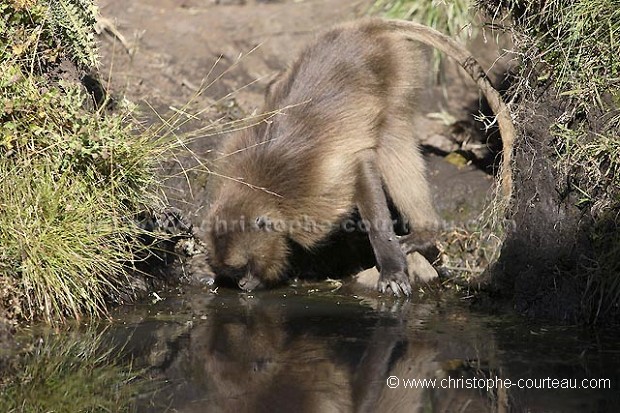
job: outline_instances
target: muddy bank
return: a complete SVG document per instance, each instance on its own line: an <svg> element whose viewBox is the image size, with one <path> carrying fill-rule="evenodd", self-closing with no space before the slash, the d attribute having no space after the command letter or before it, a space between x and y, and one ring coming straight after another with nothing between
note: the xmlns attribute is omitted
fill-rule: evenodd
<svg viewBox="0 0 620 413"><path fill-rule="evenodd" d="M503 13L511 14L514 25L511 29L522 57L514 86L514 111L521 129L514 166L517 174L514 209L507 214L514 224L502 251L502 258L497 273L499 292L505 292L517 309L525 314L572 322L599 323L618 323L619 307L618 214L620 210L618 191L618 125L618 84L613 78L617 48L611 40L620 22L613 13L617 7L613 2L588 3L588 8L574 8L571 2L555 0L539 6L523 7L517 2L484 1L480 4L500 19Z"/></svg>
<svg viewBox="0 0 620 413"><path fill-rule="evenodd" d="M575 321L579 315L583 290L577 281L560 276L558 265L567 269L575 266L579 259L578 254L587 250L587 239L582 233L582 213L574 204L574 200L558 191L557 159L553 145L554 138L550 133L553 122L563 114L562 103L546 94L546 98L534 106L521 112L522 126L520 139L515 149L515 201L511 217L513 221L499 261L493 269L493 279L497 292L503 296L511 298L517 311L532 317L546 317L571 322Z"/></svg>
<svg viewBox="0 0 620 413"><path fill-rule="evenodd" d="M558 98L555 90L546 90L528 105L519 106L520 139L515 148L515 195L513 207L509 215L510 225L499 261L489 272L492 277L492 287L498 296L508 298L519 313L532 317L545 318L571 323L613 322L617 314L617 300L603 297L607 288L612 295L615 283L602 281L615 276L605 272L613 270L614 260L610 254L606 259L610 263L600 262L600 257L605 257L606 252L614 248L613 242L599 242L617 231L617 219L611 214L594 214L588 205L580 205L585 192L575 189L575 184L580 179L578 175L568 176L560 159L559 137L553 133L559 120L572 110L568 100ZM602 204L607 196L601 196Z"/></svg>

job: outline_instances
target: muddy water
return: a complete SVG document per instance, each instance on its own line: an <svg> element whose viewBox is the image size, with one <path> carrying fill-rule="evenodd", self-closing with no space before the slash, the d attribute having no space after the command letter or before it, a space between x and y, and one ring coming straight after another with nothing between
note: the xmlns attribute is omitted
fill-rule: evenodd
<svg viewBox="0 0 620 413"><path fill-rule="evenodd" d="M434 412L613 412L620 403L620 343L614 335L597 334L575 328L529 325L521 319L507 320L474 313L458 303L432 300L407 301L376 297L363 298L334 291L334 284L308 284L267 292L244 294L229 290L162 293L148 302L116 310L111 320L54 332L34 329L20 341L38 346L37 369L47 371L44 365L55 358L39 356L56 351L61 358L99 357L97 362L87 367L92 381L105 373L106 381L99 389L85 386L83 393L104 394L106 398L127 397L114 406L122 412L126 401L138 412ZM597 383L589 379L611 379L611 389L535 389L547 380L547 387L553 387L556 378L559 386L582 387L584 378L592 387ZM49 397L50 389L15 393L19 397ZM99 349L90 353L66 351L66 347L90 345ZM55 380L55 396L77 392L63 390L63 380ZM96 371L107 363L115 366L116 377L107 370ZM504 388L497 388L500 380L504 381ZM119 379L117 383L110 383L110 377ZM506 379L514 383L506 389Z"/></svg>

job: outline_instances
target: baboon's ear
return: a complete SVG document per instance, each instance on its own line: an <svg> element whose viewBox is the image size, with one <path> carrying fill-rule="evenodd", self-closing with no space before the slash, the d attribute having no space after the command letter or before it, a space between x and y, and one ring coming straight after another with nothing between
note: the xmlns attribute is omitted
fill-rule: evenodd
<svg viewBox="0 0 620 413"><path fill-rule="evenodd" d="M255 221L255 224L258 229L265 229L269 224L269 219L265 216L258 216Z"/></svg>

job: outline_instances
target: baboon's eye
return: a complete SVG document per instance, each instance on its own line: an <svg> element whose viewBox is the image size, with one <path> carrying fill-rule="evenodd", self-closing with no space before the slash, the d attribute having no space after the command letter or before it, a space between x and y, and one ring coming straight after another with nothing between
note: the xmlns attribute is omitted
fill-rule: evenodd
<svg viewBox="0 0 620 413"><path fill-rule="evenodd" d="M266 228L269 223L269 221L267 217L263 216L260 216L256 218L256 227L257 225L258 229L262 229Z"/></svg>

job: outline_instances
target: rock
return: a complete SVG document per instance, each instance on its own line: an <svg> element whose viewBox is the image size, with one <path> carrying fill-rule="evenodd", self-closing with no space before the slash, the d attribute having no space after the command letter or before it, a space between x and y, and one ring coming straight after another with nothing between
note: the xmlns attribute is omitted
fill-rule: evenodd
<svg viewBox="0 0 620 413"><path fill-rule="evenodd" d="M411 284L418 284L422 282L428 282L438 277L438 273L435 269L422 255L417 252L413 252L407 255L408 274ZM376 290L380 274L376 267L373 267L360 272L354 276L354 280L357 285L367 289Z"/></svg>
<svg viewBox="0 0 620 413"><path fill-rule="evenodd" d="M449 153L459 149L459 145L449 138L443 135L439 134L433 134L423 140L421 144L425 146L429 146L438 150L445 153Z"/></svg>
<svg viewBox="0 0 620 413"><path fill-rule="evenodd" d="M368 289L376 289L378 284L379 276L379 272L375 266L371 268L364 270L354 276L354 280L358 285Z"/></svg>
<svg viewBox="0 0 620 413"><path fill-rule="evenodd" d="M413 252L407 255L407 262L409 279L412 284L423 282L428 282L436 278L438 278L438 274L434 267L430 264L426 258L417 252Z"/></svg>

